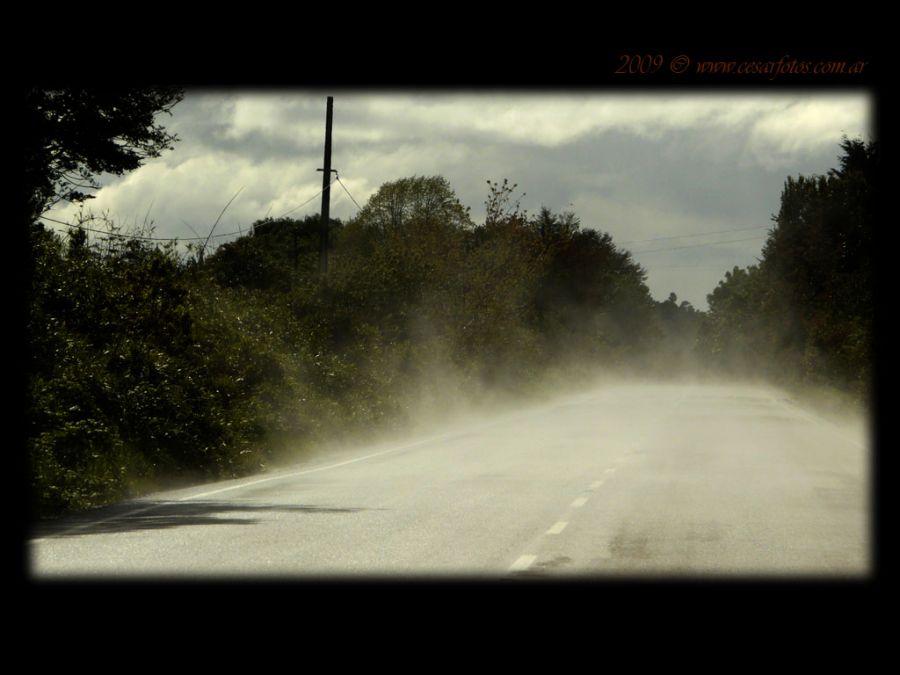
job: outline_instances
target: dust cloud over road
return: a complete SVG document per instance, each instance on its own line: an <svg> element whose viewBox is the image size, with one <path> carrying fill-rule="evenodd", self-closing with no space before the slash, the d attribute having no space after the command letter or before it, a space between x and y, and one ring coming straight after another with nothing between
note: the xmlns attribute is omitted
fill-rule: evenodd
<svg viewBox="0 0 900 675"><path fill-rule="evenodd" d="M485 414L415 437L352 447L255 477L165 492L41 527L28 544L33 579L168 577L211 578L281 577L398 578L432 577L553 578L560 576L697 578L811 576L862 578L871 573L870 442L866 417L840 419L803 406L776 389L762 385L636 382L605 385L500 414Z"/></svg>

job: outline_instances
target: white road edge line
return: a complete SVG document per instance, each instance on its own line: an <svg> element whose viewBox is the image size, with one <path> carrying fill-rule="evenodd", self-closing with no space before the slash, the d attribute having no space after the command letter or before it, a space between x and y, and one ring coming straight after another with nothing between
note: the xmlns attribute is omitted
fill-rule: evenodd
<svg viewBox="0 0 900 675"><path fill-rule="evenodd" d="M300 471L276 475L219 489L187 496L173 501L180 502L207 497L213 495L259 484L313 473L351 464L375 457L407 449L440 439L429 438L394 448L337 463ZM126 518L163 506L161 503L153 503L137 509L105 518L80 524L54 534L30 540L33 543L40 543L48 539L69 534L114 520Z"/></svg>
<svg viewBox="0 0 900 675"><path fill-rule="evenodd" d="M531 565L537 559L537 555L526 554L517 559L509 569L510 572L521 571L528 569Z"/></svg>
<svg viewBox="0 0 900 675"><path fill-rule="evenodd" d="M547 534L552 535L556 535L561 533L566 527L568 523L567 521L559 521L550 528L547 532Z"/></svg>
<svg viewBox="0 0 900 675"><path fill-rule="evenodd" d="M536 414L546 414L561 408L582 402L582 396L568 397L555 405L547 406L538 406L510 413L505 413L494 419L463 430L457 430L434 437L429 437L394 448L338 463L301 471L273 476L241 484L184 497L174 501L181 502L204 497L271 481L313 473L343 466L371 458L396 452L428 443L450 440L462 435L487 429L526 417L532 417ZM28 539L29 543L38 543L107 522L136 515L163 505L159 503L154 503L127 512L80 524L49 535Z"/></svg>
<svg viewBox="0 0 900 675"><path fill-rule="evenodd" d="M579 508L583 506L588 501L587 497L579 497L572 502L571 507L575 508Z"/></svg>
<svg viewBox="0 0 900 675"><path fill-rule="evenodd" d="M831 427L835 430L834 435L843 441L857 448L865 451L867 448L861 444L841 433L839 425L825 418L808 411L798 404L791 401L787 401L771 399L776 403L788 408L796 414L810 422L819 425L826 425Z"/></svg>
<svg viewBox="0 0 900 675"><path fill-rule="evenodd" d="M182 498L176 501L184 501L201 498L263 483L319 472L363 461L371 458L388 454L413 447L419 445L423 444L427 441L421 441L411 444L363 456L337 463L310 469L273 476L237 485L188 496Z"/></svg>

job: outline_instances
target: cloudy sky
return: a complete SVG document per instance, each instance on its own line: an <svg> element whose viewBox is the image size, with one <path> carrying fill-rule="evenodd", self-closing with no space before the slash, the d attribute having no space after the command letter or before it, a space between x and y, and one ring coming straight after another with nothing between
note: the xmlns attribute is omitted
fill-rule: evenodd
<svg viewBox="0 0 900 675"><path fill-rule="evenodd" d="M535 214L543 205L556 212L572 210L585 226L608 232L647 269L649 290L660 300L671 292L705 310L707 297L727 270L756 262L787 176L823 174L836 165L842 135L870 140L871 100L866 92L691 93L649 92L505 92L468 94L464 92L242 91L189 91L170 117L160 120L181 139L174 150L123 177L102 176L103 187L87 207L124 225L152 220L156 236L184 238L207 234L228 200L241 190L217 226L215 234L239 233L264 216L302 216L319 211L326 95L334 95L332 166L360 206L385 182L413 175L444 175L477 222L483 220L488 180L517 182L522 207ZM358 209L338 183L332 191L331 214L346 221ZM79 209L71 205L46 215L69 222ZM214 239L220 244L239 235Z"/></svg>

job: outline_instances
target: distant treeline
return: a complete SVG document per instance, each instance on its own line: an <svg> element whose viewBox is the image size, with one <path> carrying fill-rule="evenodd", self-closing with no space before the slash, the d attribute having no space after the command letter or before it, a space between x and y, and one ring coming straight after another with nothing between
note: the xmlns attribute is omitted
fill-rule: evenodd
<svg viewBox="0 0 900 675"><path fill-rule="evenodd" d="M576 374L640 366L658 373L674 372L687 362L810 377L830 378L857 390L869 380L871 335L871 205L876 147L847 141L840 169L823 178L788 180L778 220L759 267L730 272L711 296L708 316L672 295L664 303L652 300L643 269L604 232L583 227L574 213L521 213L513 184L489 182L485 222L476 225L443 177L412 177L384 184L350 222L332 221L327 283L318 274L318 217L257 221L250 233L206 255L197 248L187 257L174 246L101 235L91 243L75 228L64 238L36 223L29 226L33 274L29 305L28 452L36 516L90 507L169 485L172 478L188 481L238 476L260 470L275 457L341 436L401 425L428 409L440 410L490 391L528 393L552 378L563 382Z"/></svg>

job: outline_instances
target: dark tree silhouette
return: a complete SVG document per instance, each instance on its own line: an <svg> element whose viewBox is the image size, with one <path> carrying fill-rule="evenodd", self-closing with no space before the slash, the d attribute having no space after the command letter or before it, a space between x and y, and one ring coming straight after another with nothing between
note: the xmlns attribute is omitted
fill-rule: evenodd
<svg viewBox="0 0 900 675"><path fill-rule="evenodd" d="M62 200L78 202L91 198L85 191L101 187L96 177L104 172L119 175L138 168L145 159L159 156L163 150L170 149L177 138L155 122L156 115L163 112L171 114L171 108L183 98L182 88L168 86L157 86L137 89L32 88L25 93L24 158L26 216L31 223L49 208Z"/></svg>
<svg viewBox="0 0 900 675"><path fill-rule="evenodd" d="M841 144L840 168L830 170L827 175L787 177L781 197L781 204L758 265L730 272L708 298L710 310L701 337L702 346L713 361L737 363L750 372L767 374L808 384L833 384L861 395L866 393L871 380L874 303L874 232L876 223L875 202L879 178L880 154L878 142L846 139Z"/></svg>

